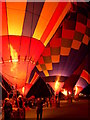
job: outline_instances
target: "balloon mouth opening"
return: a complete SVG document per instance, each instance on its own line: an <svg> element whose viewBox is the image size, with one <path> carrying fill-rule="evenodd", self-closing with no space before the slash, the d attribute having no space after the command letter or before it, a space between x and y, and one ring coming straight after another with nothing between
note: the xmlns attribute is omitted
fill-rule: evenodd
<svg viewBox="0 0 90 120"><path fill-rule="evenodd" d="M14 63L21 62L19 61L26 62L30 62L30 63L35 65L35 62L32 58L32 57L28 59L25 57L25 59L20 59L20 57L17 58L19 59L12 59L11 55L9 60L3 60L3 57L1 62L0 60L0 64L9 63L13 62Z"/></svg>

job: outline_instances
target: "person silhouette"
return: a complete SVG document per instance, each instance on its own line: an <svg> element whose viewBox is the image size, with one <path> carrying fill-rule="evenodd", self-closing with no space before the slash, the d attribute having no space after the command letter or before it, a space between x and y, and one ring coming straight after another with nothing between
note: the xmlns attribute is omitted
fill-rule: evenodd
<svg viewBox="0 0 90 120"><path fill-rule="evenodd" d="M39 116L40 118L40 120L42 120L42 115L43 107L43 103L40 97L39 99L38 97L37 102L37 120L39 120Z"/></svg>
<svg viewBox="0 0 90 120"><path fill-rule="evenodd" d="M25 120L25 107L23 106L23 102L22 97L23 96L19 95L18 100L18 116L17 117L21 120Z"/></svg>
<svg viewBox="0 0 90 120"><path fill-rule="evenodd" d="M3 107L4 111L4 120L11 120L12 118L12 106L9 100L9 98L5 98Z"/></svg>

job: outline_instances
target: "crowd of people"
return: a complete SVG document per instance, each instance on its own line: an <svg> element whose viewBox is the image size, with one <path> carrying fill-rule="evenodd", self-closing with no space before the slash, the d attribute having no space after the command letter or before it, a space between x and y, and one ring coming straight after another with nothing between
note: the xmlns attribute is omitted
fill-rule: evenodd
<svg viewBox="0 0 90 120"><path fill-rule="evenodd" d="M17 120L25 120L25 108L23 104L22 96L19 96L16 101L12 100L12 102L9 98L5 98L3 105L3 116L4 120L14 120L12 119Z"/></svg>
<svg viewBox="0 0 90 120"><path fill-rule="evenodd" d="M55 96L48 98L35 98L35 96L32 97L28 99L28 98L25 99L24 97L20 95L17 97L16 93L15 95L14 93L12 98L7 97L7 99L6 97L3 103L3 107L2 112L3 110L3 116L4 120L14 120L12 119L17 120L25 120L25 111L29 109L30 110L32 108L36 109L37 116L37 120L39 120L40 117L40 120L42 120L42 117L43 107L60 107L60 102L61 94L57 95L59 96Z"/></svg>
<svg viewBox="0 0 90 120"><path fill-rule="evenodd" d="M6 97L3 103L2 112L3 110L3 119L6 120L25 120L25 111L28 107L29 109L32 108L36 108L37 116L37 120L39 120L40 117L40 120L42 120L42 109L43 111L42 107L43 109L44 100L43 100L40 98L28 100L29 99L24 99L20 94L17 99L14 98L10 98L10 100L7 96L7 99Z"/></svg>
<svg viewBox="0 0 90 120"><path fill-rule="evenodd" d="M54 103L58 104L55 106L60 106L60 103L58 97L56 98L51 99L47 98L38 98L34 99L36 98L28 99L24 99L23 96L19 95L16 99L16 97L8 99L10 98L8 97L7 99L6 97L3 103L3 107L2 112L3 110L3 116L4 120L14 120L12 119L17 120L25 120L25 111L29 109L30 110L31 108L35 108L36 110L37 116L37 120L39 120L40 117L40 120L42 120L42 117L43 107L50 107L48 106L52 107L54 104Z"/></svg>

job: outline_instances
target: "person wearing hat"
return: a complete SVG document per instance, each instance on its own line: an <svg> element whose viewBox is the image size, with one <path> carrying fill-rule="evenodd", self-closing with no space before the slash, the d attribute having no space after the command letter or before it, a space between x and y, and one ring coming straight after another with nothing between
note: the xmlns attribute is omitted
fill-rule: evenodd
<svg viewBox="0 0 90 120"><path fill-rule="evenodd" d="M19 118L21 120L25 120L25 107L23 105L23 99L21 95L19 95L18 98L18 114L17 118Z"/></svg>
<svg viewBox="0 0 90 120"><path fill-rule="evenodd" d="M4 120L11 120L12 118L12 106L9 100L9 98L5 98L4 103L3 110L4 108Z"/></svg>

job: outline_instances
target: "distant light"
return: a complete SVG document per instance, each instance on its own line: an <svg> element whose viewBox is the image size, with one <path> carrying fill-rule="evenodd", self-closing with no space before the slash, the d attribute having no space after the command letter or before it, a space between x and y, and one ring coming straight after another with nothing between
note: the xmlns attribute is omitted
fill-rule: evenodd
<svg viewBox="0 0 90 120"><path fill-rule="evenodd" d="M79 96L83 96L83 93L79 93Z"/></svg>
<svg viewBox="0 0 90 120"><path fill-rule="evenodd" d="M62 92L66 97L67 95L67 90L64 89Z"/></svg>
<svg viewBox="0 0 90 120"><path fill-rule="evenodd" d="M70 90L69 92L69 96L71 94Z"/></svg>
<svg viewBox="0 0 90 120"><path fill-rule="evenodd" d="M86 97L86 95L83 96Z"/></svg>

